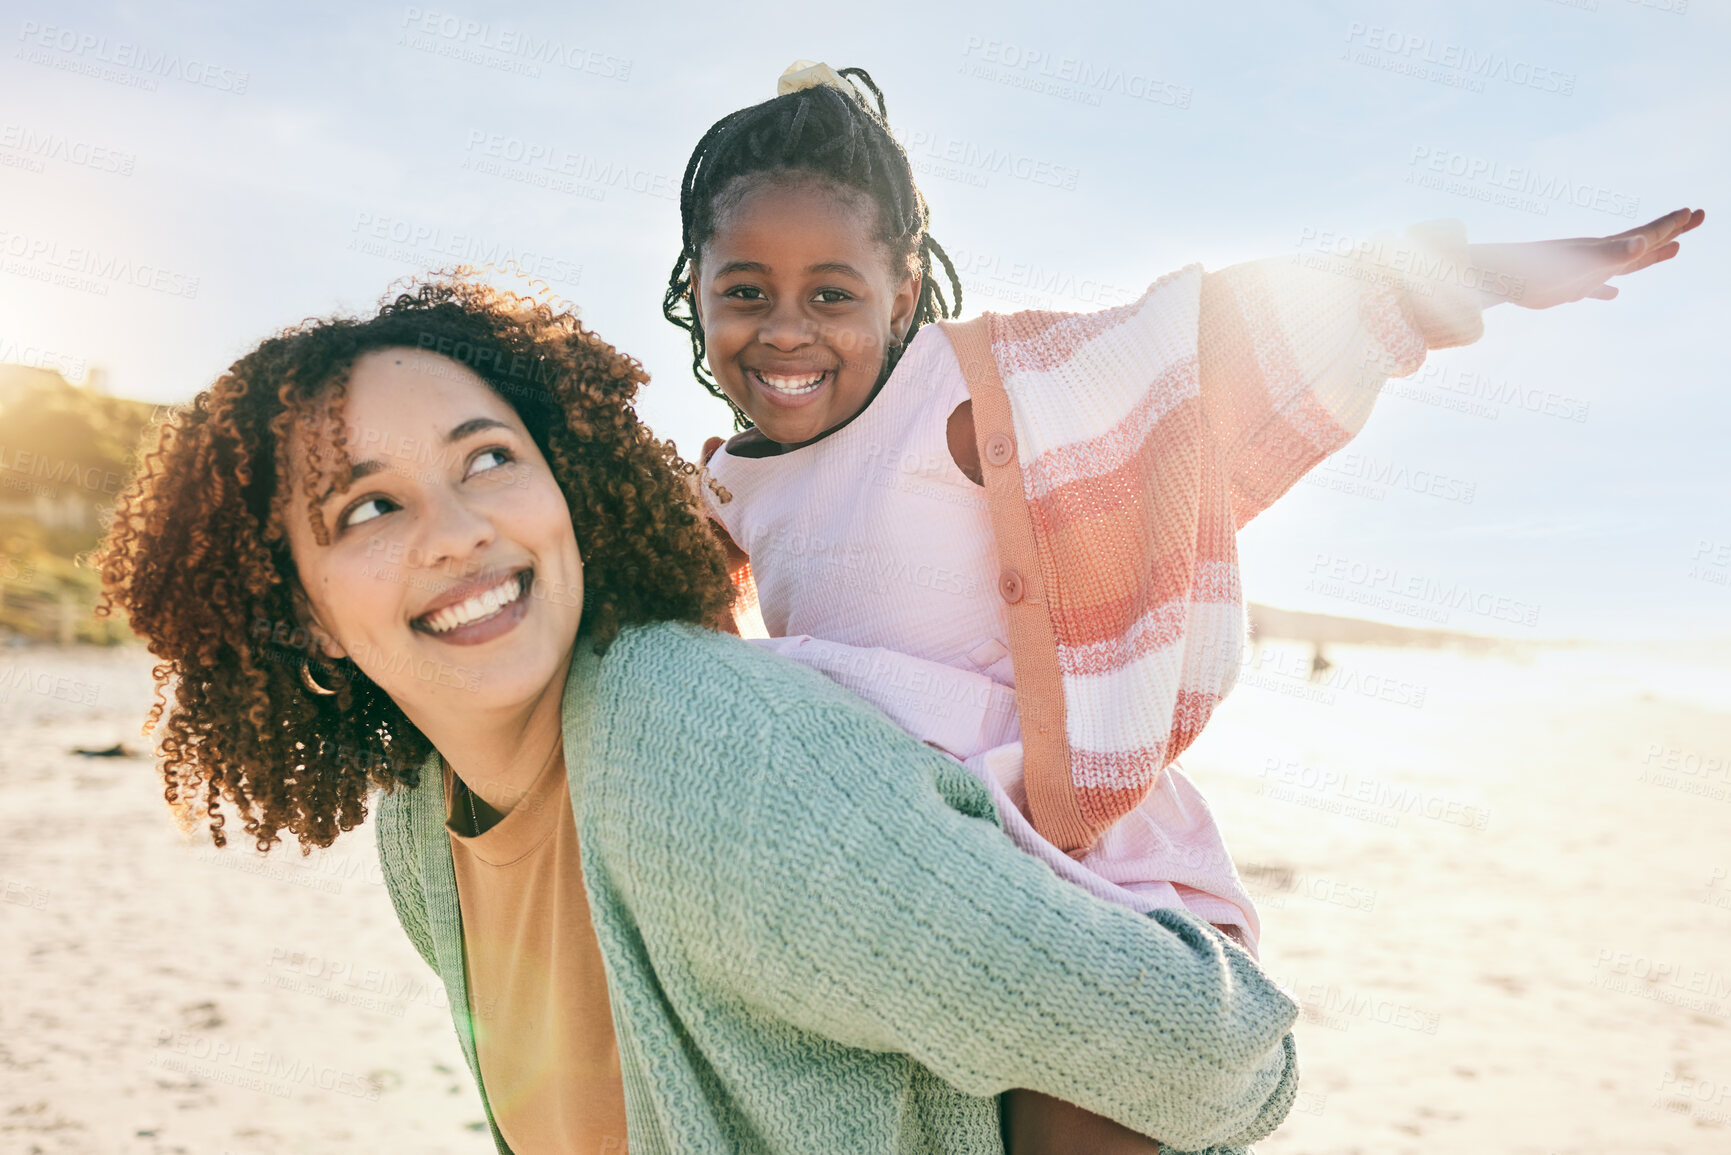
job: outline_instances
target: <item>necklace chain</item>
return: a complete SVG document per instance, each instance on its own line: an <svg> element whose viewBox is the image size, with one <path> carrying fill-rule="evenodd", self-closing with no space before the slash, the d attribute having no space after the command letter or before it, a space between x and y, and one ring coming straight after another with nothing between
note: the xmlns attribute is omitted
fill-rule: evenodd
<svg viewBox="0 0 1731 1155"><path fill-rule="evenodd" d="M456 782L460 784L464 795L471 822L472 837L480 835L481 831L475 807L475 793L461 777L453 774ZM562 748L556 748L554 753L555 757L562 757Z"/></svg>
<svg viewBox="0 0 1731 1155"><path fill-rule="evenodd" d="M481 833L474 803L474 793L465 781L464 786L464 792L471 820L471 836L477 836Z"/></svg>

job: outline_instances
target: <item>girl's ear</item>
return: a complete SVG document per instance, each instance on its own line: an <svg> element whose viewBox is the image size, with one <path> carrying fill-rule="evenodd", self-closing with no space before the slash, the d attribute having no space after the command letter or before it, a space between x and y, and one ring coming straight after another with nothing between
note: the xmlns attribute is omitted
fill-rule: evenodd
<svg viewBox="0 0 1731 1155"><path fill-rule="evenodd" d="M915 310L919 301L923 278L916 272L908 277L899 288L892 302L890 329L898 342L905 341L907 333L912 326Z"/></svg>
<svg viewBox="0 0 1731 1155"><path fill-rule="evenodd" d="M689 297L691 311L700 326L704 325L701 313L701 306L702 294L700 290L698 261L693 259L688 263Z"/></svg>

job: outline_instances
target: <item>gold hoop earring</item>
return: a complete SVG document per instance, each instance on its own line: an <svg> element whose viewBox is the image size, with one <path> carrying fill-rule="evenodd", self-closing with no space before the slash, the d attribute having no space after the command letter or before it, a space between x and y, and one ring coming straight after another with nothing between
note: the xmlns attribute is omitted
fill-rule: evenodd
<svg viewBox="0 0 1731 1155"><path fill-rule="evenodd" d="M304 656L300 668L301 679L308 689L315 694L322 696L333 696L338 692L324 687L315 681L310 670L310 656Z"/></svg>

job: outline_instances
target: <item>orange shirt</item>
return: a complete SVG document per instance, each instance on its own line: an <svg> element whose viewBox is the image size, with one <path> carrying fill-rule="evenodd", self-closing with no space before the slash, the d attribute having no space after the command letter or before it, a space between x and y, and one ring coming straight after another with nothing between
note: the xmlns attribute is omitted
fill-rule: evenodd
<svg viewBox="0 0 1731 1155"><path fill-rule="evenodd" d="M584 889L576 832L562 756L546 769L507 816L476 838L461 834L447 821L457 882L467 980L482 1083L499 1129L515 1155L625 1153L626 1119L622 1077L601 955ZM452 771L446 766L446 798L453 798Z"/></svg>

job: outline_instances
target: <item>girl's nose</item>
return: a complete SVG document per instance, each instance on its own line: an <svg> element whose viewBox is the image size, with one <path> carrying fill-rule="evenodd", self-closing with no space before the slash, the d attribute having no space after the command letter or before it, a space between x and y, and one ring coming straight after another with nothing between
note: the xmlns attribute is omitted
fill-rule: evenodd
<svg viewBox="0 0 1731 1155"><path fill-rule="evenodd" d="M758 338L761 343L782 351L791 351L811 342L815 336L816 328L796 302L784 302L775 306L764 319L759 331Z"/></svg>

